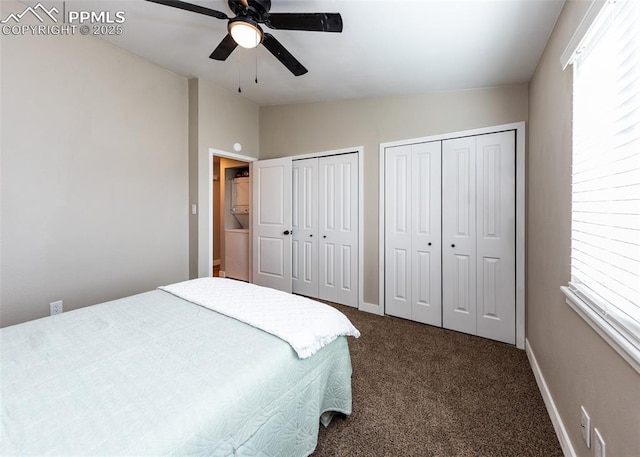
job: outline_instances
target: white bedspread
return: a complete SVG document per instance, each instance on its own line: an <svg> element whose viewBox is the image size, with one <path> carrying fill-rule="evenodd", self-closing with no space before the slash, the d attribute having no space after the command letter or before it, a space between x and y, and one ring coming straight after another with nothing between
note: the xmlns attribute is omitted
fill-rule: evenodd
<svg viewBox="0 0 640 457"><path fill-rule="evenodd" d="M307 358L340 336L350 336L359 337L360 333L342 313L330 306L307 298L260 286L223 278L200 278L160 287L160 289L191 302L236 319L274 335L289 343L301 359Z"/></svg>

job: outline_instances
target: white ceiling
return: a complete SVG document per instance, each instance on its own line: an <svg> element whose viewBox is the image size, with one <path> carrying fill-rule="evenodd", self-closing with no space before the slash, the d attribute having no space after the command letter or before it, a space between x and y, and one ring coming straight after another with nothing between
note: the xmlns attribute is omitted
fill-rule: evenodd
<svg viewBox="0 0 640 457"><path fill-rule="evenodd" d="M123 35L103 38L118 46L184 76L202 78L235 93L240 80L243 96L260 105L290 104L335 99L372 97L423 92L455 90L524 83L529 81L565 0L352 0L330 1L302 0L272 0L271 12L340 12L345 26L342 34L328 33L269 30L310 72L296 78L262 46L254 50L236 49L227 61L221 62L207 58L226 33L226 21L140 0L111 2L110 8L126 11ZM221 11L231 16L226 0L192 0L197 4ZM256 60L259 83L255 85Z"/></svg>

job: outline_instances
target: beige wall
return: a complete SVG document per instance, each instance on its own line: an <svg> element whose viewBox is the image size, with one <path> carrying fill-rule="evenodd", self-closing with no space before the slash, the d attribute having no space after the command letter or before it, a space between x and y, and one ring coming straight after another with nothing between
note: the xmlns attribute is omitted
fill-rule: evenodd
<svg viewBox="0 0 640 457"><path fill-rule="evenodd" d="M1 101L1 191L0 210L2 215L0 272L2 276L0 319L3 326L49 315L50 301L64 300L64 311L152 289L159 285L184 280L188 277L187 186L187 80L97 39L79 36L26 36L2 36ZM25 5L2 1L2 18L12 11L22 12Z"/></svg>
<svg viewBox="0 0 640 457"><path fill-rule="evenodd" d="M209 191L209 167L213 165L209 153L209 148L234 153L233 146L236 142L242 145L241 155L258 158L258 135L259 109L257 105L235 94L226 91L203 80L193 79L189 81L189 94L191 137L190 152L190 175L195 176L190 187L190 202L198 205L198 216L191 216L190 246L192 254L190 258L190 277L210 276L209 266L211 222L208 209L212 207L212 196ZM197 219L197 232L193 230L192 222ZM193 257L193 252L197 252L197 256Z"/></svg>
<svg viewBox="0 0 640 457"><path fill-rule="evenodd" d="M380 143L528 120L528 86L524 84L494 88L379 98L264 107L260 108L260 158L265 159L331 150L364 145L364 302L378 305L378 179L379 147Z"/></svg>
<svg viewBox="0 0 640 457"><path fill-rule="evenodd" d="M568 283L570 275L570 251L572 83L571 67L563 71L560 64L560 56L583 16L588 3L571 1L566 4L530 84L529 140L528 161L528 250L527 335L529 344L537 359L577 455L592 456L593 449L587 449L581 437L580 426L580 406L584 405L591 415L592 425L601 431L607 446L607 457L640 456L640 376L566 304L559 287Z"/></svg>

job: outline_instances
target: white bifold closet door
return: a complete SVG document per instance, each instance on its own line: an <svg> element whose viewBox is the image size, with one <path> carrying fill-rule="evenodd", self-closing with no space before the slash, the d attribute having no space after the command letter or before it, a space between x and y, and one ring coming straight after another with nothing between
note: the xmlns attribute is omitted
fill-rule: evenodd
<svg viewBox="0 0 640 457"><path fill-rule="evenodd" d="M293 266L292 271L293 292L355 307L358 305L358 153L338 155L298 160L293 161Z"/></svg>
<svg viewBox="0 0 640 457"><path fill-rule="evenodd" d="M293 236L292 269L293 292L310 297L318 297L318 203L318 158L293 161L293 194L292 217Z"/></svg>
<svg viewBox="0 0 640 457"><path fill-rule="evenodd" d="M442 223L443 327L515 344L515 131L497 133L443 141L442 164L442 198L443 212Z"/></svg>
<svg viewBox="0 0 640 457"><path fill-rule="evenodd" d="M319 170L319 189L318 208L319 232L319 273L318 298L355 307L358 307L358 155L354 153L318 158Z"/></svg>
<svg viewBox="0 0 640 457"><path fill-rule="evenodd" d="M386 313L395 316L405 318L432 325L441 326L441 151L441 141L387 148L385 160L385 293Z"/></svg>

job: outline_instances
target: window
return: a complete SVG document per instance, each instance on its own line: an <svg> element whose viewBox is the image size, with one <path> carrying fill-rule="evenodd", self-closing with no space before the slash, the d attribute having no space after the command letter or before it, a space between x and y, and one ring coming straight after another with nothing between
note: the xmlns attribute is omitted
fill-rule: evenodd
<svg viewBox="0 0 640 457"><path fill-rule="evenodd" d="M570 55L569 62L573 64L574 76L571 261L571 281L564 291L570 304L640 372L640 0L620 0L594 3L590 11L592 19Z"/></svg>

